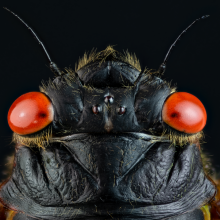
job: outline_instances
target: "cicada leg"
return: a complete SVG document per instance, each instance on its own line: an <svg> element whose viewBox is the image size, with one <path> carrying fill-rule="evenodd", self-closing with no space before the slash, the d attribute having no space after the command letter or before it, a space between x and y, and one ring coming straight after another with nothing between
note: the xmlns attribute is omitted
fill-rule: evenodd
<svg viewBox="0 0 220 220"><path fill-rule="evenodd" d="M10 210L6 208L1 204L0 205L0 220L13 220L15 215L17 214L17 212Z"/></svg>

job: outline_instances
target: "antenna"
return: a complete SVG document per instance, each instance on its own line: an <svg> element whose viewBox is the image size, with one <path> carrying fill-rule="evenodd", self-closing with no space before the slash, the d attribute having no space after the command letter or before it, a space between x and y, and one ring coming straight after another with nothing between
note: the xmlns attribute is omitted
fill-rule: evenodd
<svg viewBox="0 0 220 220"><path fill-rule="evenodd" d="M32 34L36 39L41 46L46 55L50 65L51 70L53 71L55 75L62 75L61 71L59 69L55 63L53 62L52 61L49 55L49 54L46 49L43 43L39 38L32 28L25 22L16 14L7 8L5 7L3 7L3 8L11 13L16 17L30 30Z"/></svg>
<svg viewBox="0 0 220 220"><path fill-rule="evenodd" d="M209 15L205 15L195 20L184 30L182 32L177 38L171 46L168 51L165 57L163 62L160 66L158 70L159 75L160 74L163 74L164 73L166 68L166 64L171 52L176 44L179 39L180 41L180 39L185 32L189 29L197 22L202 19L204 19L208 17L209 17Z"/></svg>

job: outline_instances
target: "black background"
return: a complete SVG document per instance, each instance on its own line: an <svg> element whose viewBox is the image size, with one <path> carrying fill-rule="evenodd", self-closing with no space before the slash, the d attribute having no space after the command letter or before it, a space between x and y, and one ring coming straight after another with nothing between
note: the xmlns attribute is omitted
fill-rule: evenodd
<svg viewBox="0 0 220 220"><path fill-rule="evenodd" d="M205 1L167 0L155 1L141 0L131 1L127 0L109 1L90 0L86 1L57 1L53 0L37 1L12 1L8 0L1 4L2 7L7 7L23 18L38 34L48 50L52 58L61 68L68 67L75 67L75 63L85 52L97 47L98 51L105 49L109 45L115 45L115 49L119 51L128 50L135 53L140 60L141 66L156 69L161 63L169 47L180 33L194 20L209 13L210 17L199 22L185 34L174 49L170 57L164 78L176 84L179 91L185 91L193 94L201 100L206 108L208 116L207 124L204 130L206 137L206 142L203 146L213 159L215 168L220 171L220 146L219 142L220 132L220 45L220 0L209 0ZM26 28L11 14L2 8L0 14L1 33L0 81L1 106L0 111L0 137L1 141L0 158L0 170L4 170L5 164L4 158L13 152L14 146L10 144L12 133L7 123L7 112L14 100L22 94L32 91L37 91L41 81L53 78L53 73L49 70L46 57L38 44Z"/></svg>

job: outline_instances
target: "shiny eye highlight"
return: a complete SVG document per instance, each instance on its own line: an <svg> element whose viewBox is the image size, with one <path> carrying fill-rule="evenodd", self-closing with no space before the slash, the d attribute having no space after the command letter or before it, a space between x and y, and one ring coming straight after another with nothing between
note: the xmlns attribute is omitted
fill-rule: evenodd
<svg viewBox="0 0 220 220"><path fill-rule="evenodd" d="M193 95L185 92L177 92L172 94L167 98L167 99L164 104L162 112L162 117L163 121L171 127L177 130L182 132L191 134L196 133L202 130L204 127L206 123L207 117L206 111L203 105L199 99Z"/></svg>
<svg viewBox="0 0 220 220"><path fill-rule="evenodd" d="M34 133L41 130L51 123L53 121L54 113L53 107L51 102L48 97L44 94L40 92L29 92L17 98L11 106L8 113L8 123L11 129L16 133L22 135L26 135Z"/></svg>
<svg viewBox="0 0 220 220"><path fill-rule="evenodd" d="M126 108L122 106L118 108L117 111L119 115L122 115L126 112Z"/></svg>
<svg viewBox="0 0 220 220"><path fill-rule="evenodd" d="M92 108L92 110L94 114L99 114L97 113L101 112L101 107L98 105L94 105Z"/></svg>

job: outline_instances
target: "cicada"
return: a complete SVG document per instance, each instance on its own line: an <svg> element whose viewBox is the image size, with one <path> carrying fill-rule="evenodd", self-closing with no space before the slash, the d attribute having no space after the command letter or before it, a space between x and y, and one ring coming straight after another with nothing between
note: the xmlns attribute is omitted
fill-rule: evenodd
<svg viewBox="0 0 220 220"><path fill-rule="evenodd" d="M118 219L122 220L137 219L160 220L158 219L181 220L185 219L198 220L210 219L210 208L212 215L212 219L218 218L218 201L217 186L205 172L201 157L200 142L203 136L202 131L206 123L207 116L205 108L200 100L193 95L186 92L179 92L162 78L170 52L182 35L195 23L206 16L197 19L184 30L170 48L163 62L157 71L142 68L136 56L128 52L120 53L111 46L100 52L93 51L80 59L74 70L69 68L61 69L52 61L44 45L33 30L19 16L7 9L21 21L29 29L43 49L49 61L50 67L55 75L54 79L40 86L40 91L29 92L21 96L12 104L8 114L8 123L13 132L13 141L15 145L15 155L13 172L7 181L2 183L0 191L0 200L2 205L1 219L26 220L36 219L49 220L69 220L76 219L91 220Z"/></svg>

